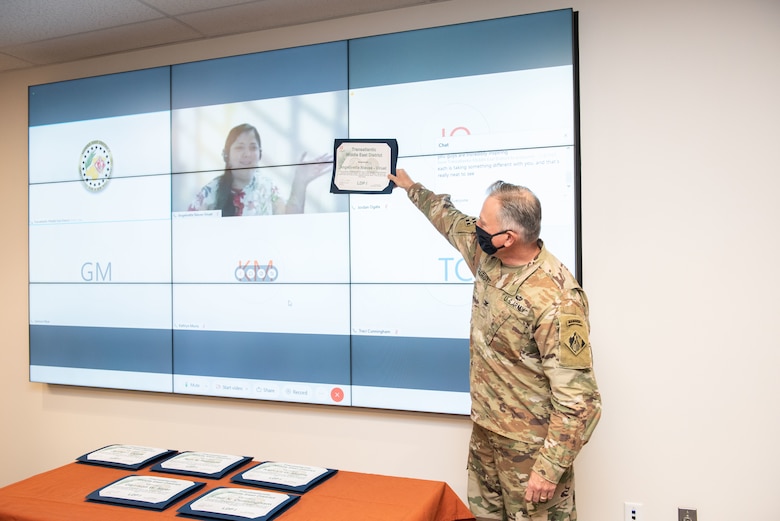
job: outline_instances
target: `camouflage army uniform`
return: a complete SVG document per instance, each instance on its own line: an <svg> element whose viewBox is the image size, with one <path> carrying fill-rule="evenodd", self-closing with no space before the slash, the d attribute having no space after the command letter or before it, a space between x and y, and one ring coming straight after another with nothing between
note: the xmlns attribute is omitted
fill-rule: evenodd
<svg viewBox="0 0 780 521"><path fill-rule="evenodd" d="M539 242L542 252L529 264L518 267L503 266L498 258L485 254L478 245L475 232L476 219L458 212L446 195L435 195L417 182L407 190L409 198L460 253L474 275L470 347L470 384L472 403L471 417L474 423L469 456L469 503L477 519L504 520L575 520L572 462L588 440L600 417L601 401L594 375L589 341L588 304L584 292L569 271ZM531 469L558 486L553 497L544 503L526 504L523 496Z"/></svg>

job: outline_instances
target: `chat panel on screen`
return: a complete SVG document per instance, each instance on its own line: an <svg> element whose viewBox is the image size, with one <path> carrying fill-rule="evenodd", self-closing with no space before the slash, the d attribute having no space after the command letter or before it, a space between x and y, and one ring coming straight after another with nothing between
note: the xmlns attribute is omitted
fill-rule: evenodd
<svg viewBox="0 0 780 521"><path fill-rule="evenodd" d="M478 216L488 186L498 179L530 187L541 198L545 212L544 230L559 256L574 270L576 256L574 162L574 75L571 39L571 11L542 12L538 17L519 17L350 40L350 135L391 136L399 141L399 167L408 169L413 178L435 192L450 194L453 204L465 214ZM421 230L420 223L425 221L416 209L396 193L384 200L355 195L350 199L352 243L360 246L351 251L353 282L405 282L468 283L472 278L459 256L434 229ZM376 235L384 223L392 223L392 229L416 230L415 234ZM408 252L415 252L418 260L410 267L404 258ZM375 64L391 62L392 75ZM393 62L399 54L405 57L403 61ZM415 53L403 53L414 47Z"/></svg>
<svg viewBox="0 0 780 521"><path fill-rule="evenodd" d="M559 258L574 271L576 250L573 172L573 146L558 147L452 154L399 159L398 167L406 169L411 177L436 193L449 194L453 205L467 215L478 216L490 185L499 180L530 187L540 199L543 208L542 237ZM351 196L350 228L352 241L351 258L352 282L439 283L471 283L473 277L460 255L428 222L420 211L409 201L405 191L397 187L390 197ZM408 262L410 254L414 256L415 262Z"/></svg>
<svg viewBox="0 0 780 521"><path fill-rule="evenodd" d="M448 193L456 207L471 215L478 216L489 186L499 180L526 187L532 190L540 200L543 210L541 237L549 249L574 272L576 268L576 198L574 145L561 144L557 146L534 147L466 153L450 153L437 156L434 177L426 186L437 193ZM414 166L418 160L410 157L409 164ZM469 136L457 140L470 141Z"/></svg>

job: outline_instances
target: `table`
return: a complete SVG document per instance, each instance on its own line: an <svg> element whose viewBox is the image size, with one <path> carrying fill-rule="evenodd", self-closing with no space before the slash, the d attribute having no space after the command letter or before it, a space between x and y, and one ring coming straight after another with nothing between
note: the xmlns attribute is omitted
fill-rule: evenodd
<svg viewBox="0 0 780 521"><path fill-rule="evenodd" d="M445 482L341 471L332 477L304 494L297 503L277 517L278 521L467 521L475 519L466 506ZM184 519L177 516L177 509L188 501L207 491L220 486L246 486L230 483L230 477L253 464L248 464L218 480L197 478L207 483L205 487L161 512L128 507L87 502L85 498L88 494L118 479L131 474L183 477L149 470L129 471L74 462L9 485L0 489L0 521L122 521Z"/></svg>

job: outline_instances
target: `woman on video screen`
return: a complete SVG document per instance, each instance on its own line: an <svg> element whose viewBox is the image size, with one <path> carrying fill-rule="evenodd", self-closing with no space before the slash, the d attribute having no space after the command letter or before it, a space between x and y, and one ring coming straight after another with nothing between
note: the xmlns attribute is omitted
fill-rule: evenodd
<svg viewBox="0 0 780 521"><path fill-rule="evenodd" d="M279 190L270 178L261 174L259 167L262 151L260 135L254 125L242 124L232 128L228 134L222 154L225 164L224 173L211 181L203 187L189 206L188 211L221 210L223 216L245 216L302 213L304 209L307 188L309 183L330 170L330 157L326 155L316 158L313 163L303 164L304 154L301 159L301 163L296 169L289 196L286 200L279 195Z"/></svg>

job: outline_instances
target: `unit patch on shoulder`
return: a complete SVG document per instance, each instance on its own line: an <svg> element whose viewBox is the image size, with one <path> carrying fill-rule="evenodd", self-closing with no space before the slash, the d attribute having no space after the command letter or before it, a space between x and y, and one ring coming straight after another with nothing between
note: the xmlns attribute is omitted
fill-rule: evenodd
<svg viewBox="0 0 780 521"><path fill-rule="evenodd" d="M576 315L562 314L559 319L560 327L560 362L562 367L579 369L592 367L592 360L588 335L588 328L582 316Z"/></svg>

